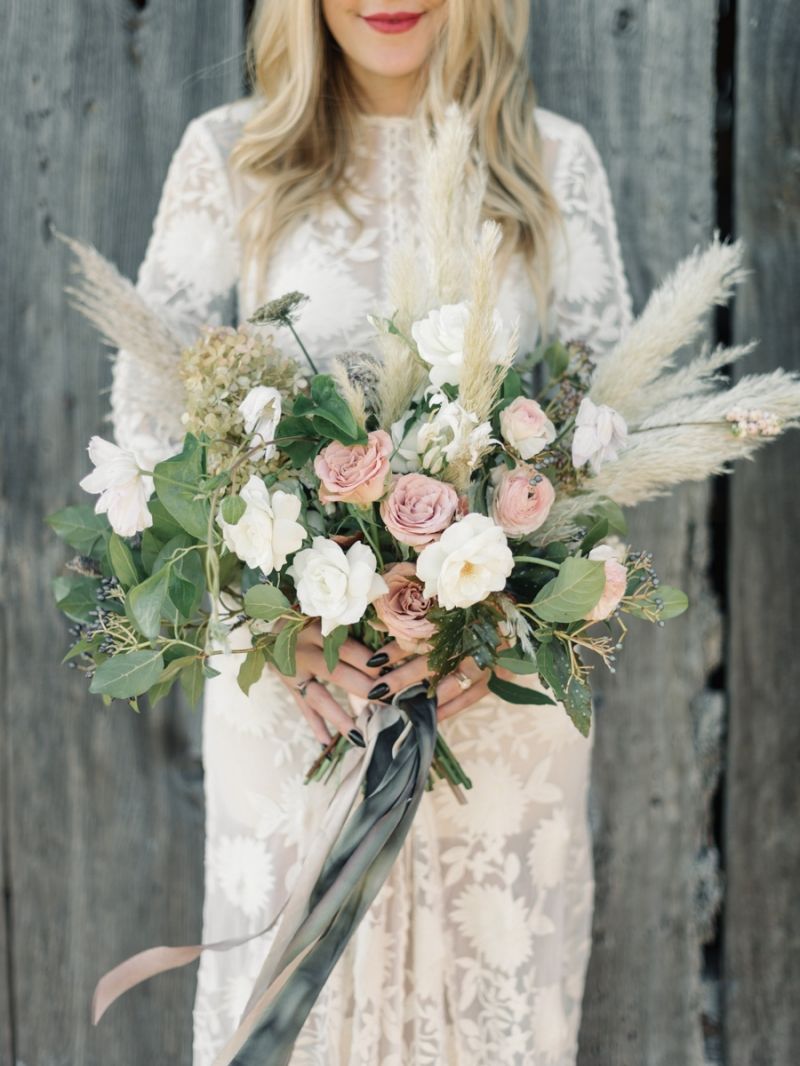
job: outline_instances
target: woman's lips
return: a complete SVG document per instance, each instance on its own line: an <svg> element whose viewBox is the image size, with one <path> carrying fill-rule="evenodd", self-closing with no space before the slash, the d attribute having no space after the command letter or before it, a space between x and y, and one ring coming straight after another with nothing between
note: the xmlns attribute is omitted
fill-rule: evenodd
<svg viewBox="0 0 800 1066"><path fill-rule="evenodd" d="M372 28L378 32L388 34L395 34L404 33L414 28L422 17L422 13L413 13L399 12L390 14L384 13L364 17L364 21Z"/></svg>

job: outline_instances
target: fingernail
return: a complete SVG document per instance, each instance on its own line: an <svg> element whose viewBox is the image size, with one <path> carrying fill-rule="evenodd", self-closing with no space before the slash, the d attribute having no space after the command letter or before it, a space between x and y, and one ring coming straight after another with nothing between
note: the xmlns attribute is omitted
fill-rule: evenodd
<svg viewBox="0 0 800 1066"><path fill-rule="evenodd" d="M379 682L368 692L368 699L373 700L378 700L385 696L389 692L390 688L388 684L384 682Z"/></svg>
<svg viewBox="0 0 800 1066"><path fill-rule="evenodd" d="M379 676L384 676L387 674L392 672L393 666L389 665L382 668L379 672Z"/></svg>
<svg viewBox="0 0 800 1066"><path fill-rule="evenodd" d="M349 730L348 737L352 743L360 747L365 748L366 744L363 736L360 731L356 729Z"/></svg>
<svg viewBox="0 0 800 1066"><path fill-rule="evenodd" d="M376 667L381 666L387 663L389 659L388 653L380 651L373 654L367 661L366 665L369 667Z"/></svg>

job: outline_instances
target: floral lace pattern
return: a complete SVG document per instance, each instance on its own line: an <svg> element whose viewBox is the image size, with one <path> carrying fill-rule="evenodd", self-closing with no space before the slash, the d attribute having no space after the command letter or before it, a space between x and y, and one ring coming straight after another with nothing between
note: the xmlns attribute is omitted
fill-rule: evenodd
<svg viewBox="0 0 800 1066"><path fill-rule="evenodd" d="M415 822L389 877L334 970L296 1043L291 1066L573 1066L590 943L594 880L586 805L594 727L588 739L579 735L560 706L517 707L489 696L443 725L441 731L475 781L466 806L460 806L442 782L423 796ZM357 157L360 178L350 204L357 221L337 206L324 207L299 223L274 252L262 293L240 269L234 219L253 190L227 167L227 155L253 105L242 101L207 113L189 125L168 172L153 234L139 276L138 287L187 337L202 324L244 318L261 302L295 288L311 295L298 326L322 365L343 348L375 344L366 314L386 308L388 256L414 218L414 128L410 119L366 119ZM331 786L301 782L319 747L280 682L267 672L245 697L235 681L240 655L221 656L220 675L205 684L203 746L206 804L204 942L243 935L265 925L284 900L327 803ZM568 244L557 248L552 326L563 336L584 339L602 355L631 323L631 307L605 169L585 128L544 108L536 108L556 195L564 216ZM269 935L232 951L201 956L194 1013L194 1066L208 1066L235 1027L270 941ZM180 411L162 409L159 384L122 351L113 365L112 414L116 439L147 462L167 454L181 437ZM519 316L523 351L534 345L539 331L521 261L511 260L499 297L505 316Z"/></svg>

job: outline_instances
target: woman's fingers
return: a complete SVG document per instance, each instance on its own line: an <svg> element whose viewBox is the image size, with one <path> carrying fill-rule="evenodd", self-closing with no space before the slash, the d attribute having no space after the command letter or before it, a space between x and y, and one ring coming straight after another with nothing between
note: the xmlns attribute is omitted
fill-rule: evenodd
<svg viewBox="0 0 800 1066"><path fill-rule="evenodd" d="M346 663L370 677L374 678L378 676L381 669L387 665L401 661L407 655L394 640L376 652L354 638L348 637L341 646L339 652L339 662ZM324 648L324 640L319 623L315 622L306 627L301 633L299 643L320 649Z"/></svg>
<svg viewBox="0 0 800 1066"><path fill-rule="evenodd" d="M473 684L483 677L488 672L481 669L471 656L461 661L456 671L444 678L437 687L437 697L439 705L442 706L454 699L462 692L468 690L464 679Z"/></svg>
<svg viewBox="0 0 800 1066"><path fill-rule="evenodd" d="M443 704L440 704L437 710L437 718L440 722L457 714L477 702L489 693L488 678L477 681L454 698Z"/></svg>
<svg viewBox="0 0 800 1066"><path fill-rule="evenodd" d="M353 718L348 714L343 709L320 682L313 680L307 684L305 691L305 699L310 707L342 734L346 736L354 727Z"/></svg>
<svg viewBox="0 0 800 1066"><path fill-rule="evenodd" d="M349 693L360 698L365 698L375 683L375 678L367 676L348 664L339 662L333 671L328 670L322 651L317 648L308 647L303 651L302 662L303 669L315 677L334 682Z"/></svg>
<svg viewBox="0 0 800 1066"><path fill-rule="evenodd" d="M430 671L426 656L416 656L407 662L393 669L379 678L367 695L371 699L389 700L397 693L412 685L429 677Z"/></svg>
<svg viewBox="0 0 800 1066"><path fill-rule="evenodd" d="M299 691L294 690L292 693L294 699L303 716L308 722L315 737L321 744L327 746L331 739L330 733L323 719L318 712L313 709L300 694Z"/></svg>

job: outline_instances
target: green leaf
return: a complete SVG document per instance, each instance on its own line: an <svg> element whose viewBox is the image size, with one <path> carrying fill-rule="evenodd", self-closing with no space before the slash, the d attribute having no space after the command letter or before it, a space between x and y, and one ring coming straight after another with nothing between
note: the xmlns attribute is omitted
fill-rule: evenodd
<svg viewBox="0 0 800 1066"><path fill-rule="evenodd" d="M228 585L232 584L239 574L241 569L241 562L235 554L226 550L226 552L219 557L220 575L220 587L224 589Z"/></svg>
<svg viewBox="0 0 800 1066"><path fill-rule="evenodd" d="M609 521L607 517L602 517L595 522L588 530L580 545L580 550L582 554L587 555L592 548L607 536L610 530Z"/></svg>
<svg viewBox="0 0 800 1066"><path fill-rule="evenodd" d="M237 675L237 679L239 686L245 695L249 695L250 689L260 678L263 672L266 662L265 658L262 652L257 649L251 649L246 655L240 667Z"/></svg>
<svg viewBox="0 0 800 1066"><path fill-rule="evenodd" d="M149 528L163 544L183 531L182 527L170 514L155 494L148 502L148 508L153 517L153 525Z"/></svg>
<svg viewBox="0 0 800 1066"><path fill-rule="evenodd" d="M623 512L619 505L610 498L604 498L593 508L593 512L596 516L605 518L609 524L609 533L613 533L623 537L627 535L628 529L627 521Z"/></svg>
<svg viewBox="0 0 800 1066"><path fill-rule="evenodd" d="M147 574L153 573L155 563L165 543L162 539L155 534L151 529L143 531L140 550L142 564Z"/></svg>
<svg viewBox="0 0 800 1066"><path fill-rule="evenodd" d="M513 648L504 650L496 659L497 666L519 675L528 675L538 673L536 658L524 653L518 645Z"/></svg>
<svg viewBox="0 0 800 1066"><path fill-rule="evenodd" d="M296 672L296 664L295 655L298 636L304 622L288 622L280 631L272 648L272 656L278 670L286 676L294 676Z"/></svg>
<svg viewBox="0 0 800 1066"><path fill-rule="evenodd" d="M323 652L327 668L331 673L339 662L339 653L342 645L347 638L349 630L347 626L342 625L337 627L323 639Z"/></svg>
<svg viewBox="0 0 800 1066"><path fill-rule="evenodd" d="M206 588L205 573L199 551L192 551L181 557L170 569L169 584L169 598L184 618L188 620L193 618L200 604Z"/></svg>
<svg viewBox="0 0 800 1066"><path fill-rule="evenodd" d="M136 567L131 549L117 533L112 532L109 539L108 549L111 566L113 571L123 588L127 589L139 582L140 577Z"/></svg>
<svg viewBox="0 0 800 1066"><path fill-rule="evenodd" d="M649 594L644 602L634 603L625 602L624 607L625 612L635 616L645 618L653 612L658 610L655 600L659 599L664 603L658 615L658 620L665 621L678 616L688 609L689 603L687 595L680 589L670 586L660 585Z"/></svg>
<svg viewBox="0 0 800 1066"><path fill-rule="evenodd" d="M571 556L564 561L556 577L545 585L539 592L533 602L533 610L543 620L553 622L572 622L582 619L599 601L605 586L605 570L603 562L599 560L595 561Z"/></svg>
<svg viewBox="0 0 800 1066"><path fill-rule="evenodd" d="M492 672L488 682L488 688L492 693L508 703L519 704L551 705L555 703L553 699L540 691L522 686L502 679Z"/></svg>
<svg viewBox="0 0 800 1066"><path fill-rule="evenodd" d="M540 645L537 650L537 661L540 676L553 691L557 699L563 701L566 696L567 685L571 676L571 666L568 652L560 640L551 640Z"/></svg>
<svg viewBox="0 0 800 1066"><path fill-rule="evenodd" d="M283 438L301 438L294 440L287 440L278 444L279 450L289 456L294 467L298 469L305 465L316 452L319 445L318 436L310 419L305 417L285 416L280 422L277 429L276 440Z"/></svg>
<svg viewBox="0 0 800 1066"><path fill-rule="evenodd" d="M567 683L565 695L563 701L565 707L570 718L580 733L584 736L588 736L591 724L592 710L592 702L591 691L588 685L572 676Z"/></svg>
<svg viewBox="0 0 800 1066"><path fill-rule="evenodd" d="M130 698L143 694L159 681L164 665L161 653L153 650L140 650L112 656L98 667L91 682L90 692L114 698Z"/></svg>
<svg viewBox="0 0 800 1066"><path fill-rule="evenodd" d="M570 354L566 347L561 343L557 341L544 350L544 358L550 371L552 378L558 378L562 376L568 368L570 360Z"/></svg>
<svg viewBox="0 0 800 1066"><path fill-rule="evenodd" d="M204 683L203 664L201 659L193 658L192 662L181 671L179 677L181 686L191 707L196 707L201 699Z"/></svg>
<svg viewBox="0 0 800 1066"><path fill-rule="evenodd" d="M76 574L60 575L54 579L52 584L54 595L58 608L69 618L74 621L83 623L91 621L92 612L96 610L98 606L97 594L99 587L98 579Z"/></svg>
<svg viewBox="0 0 800 1066"><path fill-rule="evenodd" d="M248 589L244 599L244 609L249 617L269 621L273 621L292 610L288 600L278 588L270 584L260 583Z"/></svg>
<svg viewBox="0 0 800 1066"><path fill-rule="evenodd" d="M169 513L185 531L202 540L206 540L210 505L207 498L195 498L201 490L201 480L205 472L205 449L192 434L187 434L182 452L156 465L154 472L155 489L159 499Z"/></svg>
<svg viewBox="0 0 800 1066"><path fill-rule="evenodd" d="M349 406L339 393L333 378L326 374L319 374L312 380L311 395L317 407L313 414L314 424L322 434L345 444L366 443L366 434L356 421Z"/></svg>
<svg viewBox="0 0 800 1066"><path fill-rule="evenodd" d="M178 552L195 544L197 540L185 532L181 532L163 545L152 565L152 572L154 573L172 564L172 557Z"/></svg>
<svg viewBox="0 0 800 1066"><path fill-rule="evenodd" d="M513 368L509 368L506 373L503 383L503 387L502 391L503 399L510 402L521 395L523 391L522 386L522 381L519 373Z"/></svg>
<svg viewBox="0 0 800 1066"><path fill-rule="evenodd" d="M168 695L172 689L177 679L177 675L165 680L159 681L148 690L147 695L150 706L153 707Z"/></svg>
<svg viewBox="0 0 800 1066"><path fill-rule="evenodd" d="M126 614L140 632L147 638L152 640L159 634L168 597L168 580L169 574L167 569L162 569L129 591L126 598Z"/></svg>
<svg viewBox="0 0 800 1066"><path fill-rule="evenodd" d="M233 525L237 524L246 511L246 505L240 496L227 496L223 499L221 507L221 516L226 523Z"/></svg>
<svg viewBox="0 0 800 1066"><path fill-rule="evenodd" d="M47 516L46 520L57 535L82 554L92 556L111 530L106 514L95 514L93 504L84 504L66 507Z"/></svg>

